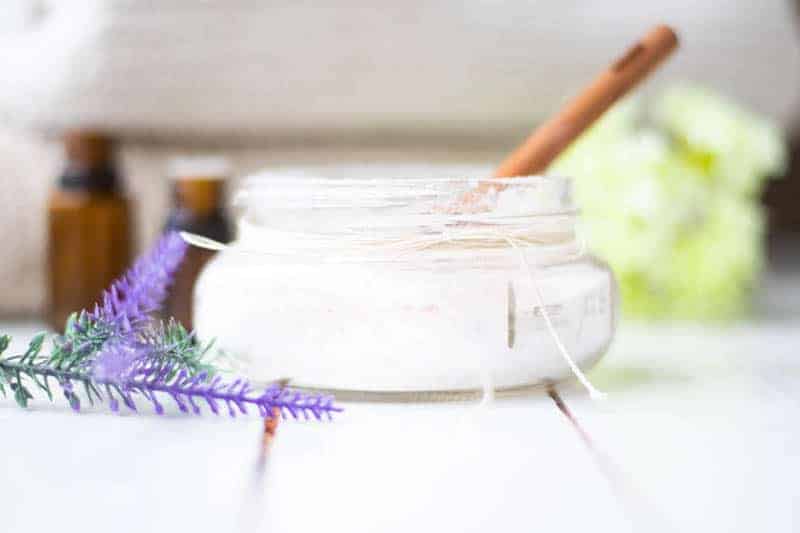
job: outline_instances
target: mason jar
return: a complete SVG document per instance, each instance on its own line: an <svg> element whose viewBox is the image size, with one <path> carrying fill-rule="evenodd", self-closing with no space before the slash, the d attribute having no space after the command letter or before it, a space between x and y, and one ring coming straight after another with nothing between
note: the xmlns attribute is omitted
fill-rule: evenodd
<svg viewBox="0 0 800 533"><path fill-rule="evenodd" d="M617 316L617 290L611 270L587 253L576 231L578 213L572 199L570 179L556 176L534 176L510 179L463 177L351 177L342 168L326 177L295 171L267 172L244 179L235 198L239 236L207 265L196 284L194 317L197 334L246 364L254 379L288 379L295 386L332 391L344 399L351 395L419 398L476 395L493 391L517 390L560 382L591 366L603 355L613 338Z"/></svg>

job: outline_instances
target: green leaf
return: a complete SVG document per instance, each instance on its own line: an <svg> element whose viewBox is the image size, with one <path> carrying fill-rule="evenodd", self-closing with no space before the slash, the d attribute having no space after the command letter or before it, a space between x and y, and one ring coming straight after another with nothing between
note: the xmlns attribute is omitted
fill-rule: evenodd
<svg viewBox="0 0 800 533"><path fill-rule="evenodd" d="M10 343L11 339L11 337L7 335L3 335L1 336L0 337L0 354L2 354L7 348Z"/></svg>
<svg viewBox="0 0 800 533"><path fill-rule="evenodd" d="M89 380L87 380L88 385L89 387L94 393L97 399L102 402L103 400L103 396L93 382Z"/></svg>
<svg viewBox="0 0 800 533"><path fill-rule="evenodd" d="M28 400L33 397L27 389L23 386L18 384L15 390L14 396L16 401L20 407L26 408L28 405Z"/></svg>
<svg viewBox="0 0 800 533"><path fill-rule="evenodd" d="M35 373L30 373L29 375L36 385L46 393L48 397L51 402L53 401L53 396L48 383L45 378L44 382L40 381Z"/></svg>
<svg viewBox="0 0 800 533"><path fill-rule="evenodd" d="M78 315L75 311L69 315L69 316L66 322L64 332L66 333L72 331L76 322L78 321Z"/></svg>
<svg viewBox="0 0 800 533"><path fill-rule="evenodd" d="M32 360L36 358L40 352L45 338L47 333L43 332L34 336L30 342L27 350L20 360L21 364L26 362L28 360Z"/></svg>
<svg viewBox="0 0 800 533"><path fill-rule="evenodd" d="M92 394L92 389L95 389L92 385L89 380L85 380L82 382L85 392L85 393L91 405L94 405L94 400ZM99 394L98 395L98 399L100 399Z"/></svg>
<svg viewBox="0 0 800 533"><path fill-rule="evenodd" d="M216 341L216 338L212 338L201 350L199 354L198 358L202 358L206 356L211 350L215 345Z"/></svg>

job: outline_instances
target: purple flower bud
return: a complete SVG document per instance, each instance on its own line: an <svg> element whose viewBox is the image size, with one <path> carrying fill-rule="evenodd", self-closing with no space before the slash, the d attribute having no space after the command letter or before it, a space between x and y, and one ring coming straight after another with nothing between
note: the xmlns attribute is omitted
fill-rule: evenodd
<svg viewBox="0 0 800 533"><path fill-rule="evenodd" d="M146 321L149 314L159 309L167 292L167 287L171 284L174 274L181 262L188 246L177 232L169 232L162 237L150 252L135 262L133 266L102 295L102 306L95 306L91 318L113 324L123 332L131 330L135 325Z"/></svg>

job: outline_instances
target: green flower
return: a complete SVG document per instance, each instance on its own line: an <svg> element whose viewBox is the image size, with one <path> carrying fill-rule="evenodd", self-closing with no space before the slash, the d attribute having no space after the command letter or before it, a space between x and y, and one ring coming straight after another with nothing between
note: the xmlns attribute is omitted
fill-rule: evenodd
<svg viewBox="0 0 800 533"><path fill-rule="evenodd" d="M640 98L621 102L557 160L553 172L574 177L576 199L582 209L588 242L594 251L609 262L619 279L624 311L631 316L712 319L724 319L747 312L751 291L763 267L763 215L756 199L766 179L783 171L786 161L786 148L780 131L771 123L746 111L706 89L692 86L678 86L667 90L648 106Z"/></svg>

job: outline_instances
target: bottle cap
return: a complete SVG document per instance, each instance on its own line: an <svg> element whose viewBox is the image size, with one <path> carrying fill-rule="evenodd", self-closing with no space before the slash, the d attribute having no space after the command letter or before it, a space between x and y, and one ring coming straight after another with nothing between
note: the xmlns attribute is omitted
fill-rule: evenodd
<svg viewBox="0 0 800 533"><path fill-rule="evenodd" d="M168 175L173 181L173 196L175 204L188 209L197 215L207 215L223 208L225 203L225 181L230 174L231 168L227 158L219 156L195 156L191 157L179 157L171 159L168 166Z"/></svg>
<svg viewBox="0 0 800 533"><path fill-rule="evenodd" d="M231 175L231 166L228 159L222 156L183 156L173 158L169 161L168 168L168 176L174 180L225 180Z"/></svg>
<svg viewBox="0 0 800 533"><path fill-rule="evenodd" d="M102 166L110 162L113 157L114 144L111 138L107 135L99 131L84 129L75 129L66 131L63 136L63 143L67 159L71 162L90 167L97 167Z"/></svg>

